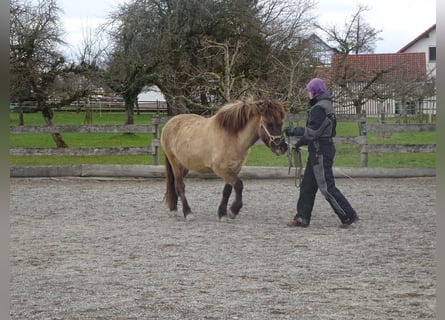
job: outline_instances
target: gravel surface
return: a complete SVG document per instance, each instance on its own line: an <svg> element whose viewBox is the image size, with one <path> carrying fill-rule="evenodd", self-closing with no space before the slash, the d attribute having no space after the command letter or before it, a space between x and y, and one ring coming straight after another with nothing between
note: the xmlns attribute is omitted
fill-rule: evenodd
<svg viewBox="0 0 445 320"><path fill-rule="evenodd" d="M348 229L337 228L339 221L322 196L318 193L310 228L286 228L285 222L294 215L298 192L292 179L244 180L244 206L237 219L219 223L216 211L223 185L219 179L186 179L186 192L195 217L193 221L184 221L181 210L176 214L169 212L163 202L164 181L159 179L40 178L11 178L10 183L10 319L306 319L435 319L436 293L436 187L435 178L381 179L337 179L337 184L356 209L362 220Z"/></svg>

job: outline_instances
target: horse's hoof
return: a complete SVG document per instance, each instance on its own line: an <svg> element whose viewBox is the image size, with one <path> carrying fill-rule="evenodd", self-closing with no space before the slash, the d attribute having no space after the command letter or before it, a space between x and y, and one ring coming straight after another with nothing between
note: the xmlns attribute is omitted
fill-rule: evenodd
<svg viewBox="0 0 445 320"><path fill-rule="evenodd" d="M185 216L185 220L187 221L191 221L195 219L193 218L195 218L193 214L188 214Z"/></svg>
<svg viewBox="0 0 445 320"><path fill-rule="evenodd" d="M235 219L237 216L237 214L235 214L232 212L231 211L228 215L230 219Z"/></svg>
<svg viewBox="0 0 445 320"><path fill-rule="evenodd" d="M227 222L228 220L228 219L227 215L223 215L225 216L220 216L219 219L220 222Z"/></svg>

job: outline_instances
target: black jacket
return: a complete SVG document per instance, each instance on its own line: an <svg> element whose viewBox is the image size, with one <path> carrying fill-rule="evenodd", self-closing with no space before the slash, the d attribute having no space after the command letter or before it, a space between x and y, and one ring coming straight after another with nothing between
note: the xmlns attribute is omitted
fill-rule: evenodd
<svg viewBox="0 0 445 320"><path fill-rule="evenodd" d="M329 140L336 135L336 125L337 125L335 113L333 108L330 94L327 92L310 100L311 109L310 109L304 130L304 134L298 143L298 145L306 144L310 141L319 140L317 141Z"/></svg>

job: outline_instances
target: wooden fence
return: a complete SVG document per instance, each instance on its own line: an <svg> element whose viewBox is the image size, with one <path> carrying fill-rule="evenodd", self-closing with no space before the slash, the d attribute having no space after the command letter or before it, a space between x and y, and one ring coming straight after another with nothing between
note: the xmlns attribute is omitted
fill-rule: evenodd
<svg viewBox="0 0 445 320"><path fill-rule="evenodd" d="M359 128L359 136L343 136L334 138L334 142L337 144L356 144L360 145L361 163L362 167L368 167L368 153L417 153L424 152L428 153L436 151L436 144L368 144L368 133L379 133L381 134L397 132L434 132L436 129L436 124L368 124L365 116L359 115L353 115L341 114L337 116L337 121L357 121ZM306 115L290 115L289 120L293 122L296 121L306 121Z"/></svg>
<svg viewBox="0 0 445 320"><path fill-rule="evenodd" d="M50 126L10 126L10 134L41 133L64 133L68 132L85 133L148 133L152 134L151 145L144 147L117 147L107 148L103 147L93 148L10 148L9 154L13 156L32 156L45 155L64 156L123 155L152 155L154 160L154 165L159 165L159 150L160 146L159 131L159 126L167 121L169 117L153 117L151 124L147 125L72 125ZM406 132L420 132L429 131L433 132L437 129L435 124L410 124L406 125L394 124L368 124L365 116L349 115L341 115L336 116L338 121L354 121L358 122L360 134L357 136L339 136L334 138L335 144L356 144L360 145L361 162L362 167L368 167L368 153L399 153L436 152L436 144L368 144L368 133L374 132L379 133ZM298 121L305 122L306 116L304 115L288 115L287 121L292 122ZM259 140L258 144L264 143Z"/></svg>
<svg viewBox="0 0 445 320"><path fill-rule="evenodd" d="M168 118L153 117L150 125L76 125L32 126L10 126L10 134L41 133L65 133L69 132L82 133L148 133L152 134L151 145L144 147L103 147L93 148L89 147L77 148L10 148L9 154L15 156L34 156L43 155L66 156L91 156L114 155L152 155L154 158L154 165L159 164L159 150L160 146L159 131L159 125L166 122Z"/></svg>
<svg viewBox="0 0 445 320"><path fill-rule="evenodd" d="M105 101L92 99L89 101L76 101L67 106L60 108L54 108L53 110L57 112L83 112L88 111L100 113L113 112L126 112L125 103L121 101ZM149 101L142 100L137 102L136 106L134 108L134 113L150 113L167 114L168 108L166 102L157 100ZM32 101L26 101L21 107L24 113L36 112L39 110L36 103ZM10 107L11 111L15 111L20 112L17 104L11 102Z"/></svg>

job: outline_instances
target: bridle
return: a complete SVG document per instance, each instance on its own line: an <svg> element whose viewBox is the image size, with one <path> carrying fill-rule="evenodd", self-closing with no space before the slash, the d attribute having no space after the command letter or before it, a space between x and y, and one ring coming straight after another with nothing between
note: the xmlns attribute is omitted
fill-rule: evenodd
<svg viewBox="0 0 445 320"><path fill-rule="evenodd" d="M269 131L265 125L263 118L261 116L260 123L260 127L263 128L269 139L269 145L274 144L277 146L279 146L283 139L284 139L282 135L271 135ZM278 140L278 143L275 141Z"/></svg>
<svg viewBox="0 0 445 320"><path fill-rule="evenodd" d="M302 165L301 152L297 150L295 150L291 151L289 147L288 150L289 173L290 175L290 170L292 166L292 156L293 156L295 164L296 169L295 174L295 185L297 188L300 187L302 179ZM265 125L263 118L261 116L260 123L260 128L263 128L269 139L269 145L270 147L273 142L276 146L279 146L284 138L283 137L282 135L277 136L271 135L269 131ZM278 144L276 141L279 139L279 140ZM290 140L288 144L289 146L290 144Z"/></svg>

